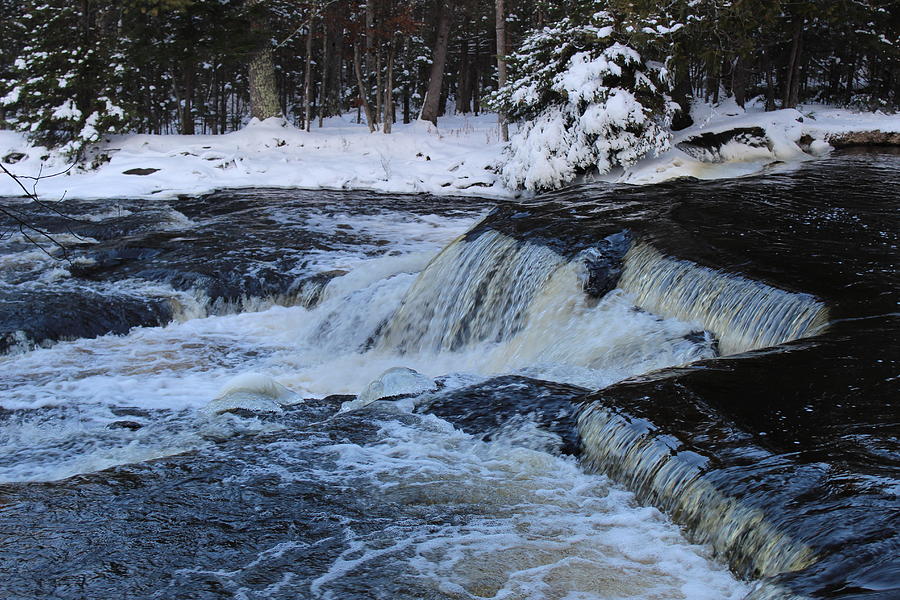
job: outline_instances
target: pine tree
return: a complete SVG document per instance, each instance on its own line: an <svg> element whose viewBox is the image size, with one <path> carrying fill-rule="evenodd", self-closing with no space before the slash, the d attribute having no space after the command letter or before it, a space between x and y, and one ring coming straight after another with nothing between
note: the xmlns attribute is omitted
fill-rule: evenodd
<svg viewBox="0 0 900 600"><path fill-rule="evenodd" d="M37 142L61 147L72 156L78 154L86 144L98 141L104 134L127 128L128 120L124 110L116 104L124 79L123 56L116 42L115 22L111 19L114 9L104 3L55 1L43 1L31 3L23 17L23 25L29 32L29 40L15 60L5 95L2 99L3 105L16 111L16 126Z"/></svg>
<svg viewBox="0 0 900 600"><path fill-rule="evenodd" d="M615 166L628 166L647 154L667 150L669 143L669 123L675 107L669 97L670 82L664 64L646 61L636 49L624 43L629 37L647 47L649 40L672 32L669 25L656 30L647 24L639 26L616 18L604 11L597 11L580 24L568 18L532 33L510 57L512 76L509 84L491 96L492 106L520 124L518 132L512 136L502 174L508 184L533 189L561 187L577 175L592 169L604 174Z"/></svg>

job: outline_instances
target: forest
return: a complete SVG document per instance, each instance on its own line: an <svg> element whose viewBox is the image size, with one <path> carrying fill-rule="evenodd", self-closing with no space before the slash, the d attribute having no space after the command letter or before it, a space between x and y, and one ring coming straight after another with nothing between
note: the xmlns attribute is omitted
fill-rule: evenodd
<svg viewBox="0 0 900 600"><path fill-rule="evenodd" d="M75 151L109 133L224 133L241 128L249 119L282 116L301 128L319 127L327 117L351 112L371 129L390 133L392 123L420 118L435 122L444 114L496 110L513 120L534 119L534 108L552 102L551 80L573 55L587 50L597 36L634 51L647 72L655 73L657 99L645 104L675 129L691 124L686 109L693 98L713 102L732 95L739 106L753 100L771 110L812 102L890 111L900 106L900 6L892 0L578 0L562 1L410 0L337 0L310 2L273 0L0 0L0 127L25 131L33 141ZM519 92L530 81L538 96L524 100Z"/></svg>

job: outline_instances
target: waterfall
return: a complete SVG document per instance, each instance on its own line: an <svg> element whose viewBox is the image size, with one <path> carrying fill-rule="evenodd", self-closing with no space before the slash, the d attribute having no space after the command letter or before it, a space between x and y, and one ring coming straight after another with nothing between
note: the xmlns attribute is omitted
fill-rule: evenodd
<svg viewBox="0 0 900 600"><path fill-rule="evenodd" d="M717 336L721 353L725 355L773 346L821 332L829 320L826 306L811 295L784 291L759 282L666 256L647 244L639 243L632 246L625 257L623 273L619 283L620 288L633 294L638 306L659 315L698 323Z"/></svg>
<svg viewBox="0 0 900 600"><path fill-rule="evenodd" d="M521 242L489 229L473 240L458 238L433 259L417 279L381 336L381 346L405 352L455 350L475 342L505 340L520 329L529 304L555 271L567 263L563 257L545 246Z"/></svg>
<svg viewBox="0 0 900 600"><path fill-rule="evenodd" d="M543 295L557 273L567 265L578 270L582 289L571 288L569 295L585 290L594 276L588 265L598 250L594 247L570 260L545 245L519 240L488 228L476 237L464 236L454 241L431 261L407 293L401 305L380 334L380 346L404 352L453 351L477 342L500 342L517 334L525 325L532 302ZM755 281L663 255L650 245L637 242L625 253L618 288L632 295L637 306L653 314L697 324L717 337L720 354L732 354L779 344L818 333L827 325L828 313L824 304L809 294L789 292ZM603 264L605 276L618 277L618 265Z"/></svg>
<svg viewBox="0 0 900 600"><path fill-rule="evenodd" d="M708 459L693 451L681 449L677 438L660 433L652 423L642 419L626 417L613 411L599 403L592 403L582 408L578 417L578 426L583 448L583 460L588 468L607 474L633 491L642 501L651 503L667 513L677 522L686 526L698 543L707 543L741 575L757 578L803 569L815 562L816 557L809 547L789 537L768 520L762 510L745 505L738 499L726 495L703 476Z"/></svg>

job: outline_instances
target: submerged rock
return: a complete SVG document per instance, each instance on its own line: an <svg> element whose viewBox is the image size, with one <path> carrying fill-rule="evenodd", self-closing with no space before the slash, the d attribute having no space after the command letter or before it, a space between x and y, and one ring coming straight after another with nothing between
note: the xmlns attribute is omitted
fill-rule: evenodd
<svg viewBox="0 0 900 600"><path fill-rule="evenodd" d="M144 425L135 421L128 421L124 420L122 421L117 421L107 424L106 428L111 430L120 429L127 429L133 431L135 431L142 428Z"/></svg>
<svg viewBox="0 0 900 600"><path fill-rule="evenodd" d="M490 441L508 432L510 427L530 420L538 430L555 435L558 447L551 449L563 454L578 455L580 446L575 419L579 399L589 391L585 388L566 384L539 380L521 376L510 375L493 378L467 387L443 391L418 410L439 416L463 431Z"/></svg>

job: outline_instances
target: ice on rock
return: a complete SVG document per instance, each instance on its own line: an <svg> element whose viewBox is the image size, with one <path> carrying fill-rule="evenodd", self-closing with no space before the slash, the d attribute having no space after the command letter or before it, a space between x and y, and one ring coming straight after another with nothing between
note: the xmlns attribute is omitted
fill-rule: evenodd
<svg viewBox="0 0 900 600"><path fill-rule="evenodd" d="M219 414L238 409L253 412L280 412L283 405L296 402L299 396L267 375L256 373L245 373L235 377L225 384L215 399L209 402L203 410L210 414Z"/></svg>
<svg viewBox="0 0 900 600"><path fill-rule="evenodd" d="M341 412L359 409L380 399L398 396L416 395L436 389L435 382L430 378L419 373L412 369L404 367L393 367L382 373L379 377L368 384L358 396L356 400L342 403Z"/></svg>

